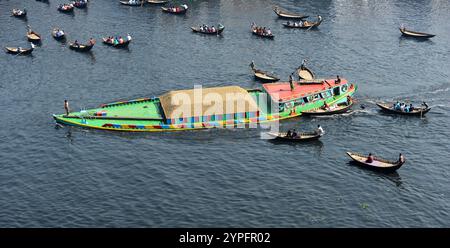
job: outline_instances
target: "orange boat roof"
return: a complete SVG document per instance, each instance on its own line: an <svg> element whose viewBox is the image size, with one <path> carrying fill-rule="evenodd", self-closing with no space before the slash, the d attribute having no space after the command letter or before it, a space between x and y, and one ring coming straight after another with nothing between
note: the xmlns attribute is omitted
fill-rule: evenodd
<svg viewBox="0 0 450 248"><path fill-rule="evenodd" d="M289 82L269 83L263 85L264 90L272 97L273 101L277 101L282 102L308 95L314 93L323 91L334 86L339 85L347 84L349 82L345 79L341 78L341 84L335 84L335 79L327 79L321 82L323 83L309 84L299 84L298 82L294 82L294 90L291 91Z"/></svg>

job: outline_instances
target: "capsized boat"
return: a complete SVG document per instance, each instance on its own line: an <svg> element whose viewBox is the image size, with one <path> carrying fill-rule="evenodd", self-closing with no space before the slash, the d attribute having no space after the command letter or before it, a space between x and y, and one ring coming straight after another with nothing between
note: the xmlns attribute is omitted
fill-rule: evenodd
<svg viewBox="0 0 450 248"><path fill-rule="evenodd" d="M335 84L332 78L322 84L306 85L295 83L293 89L288 82L284 82L263 84L261 89L244 89L238 86L230 86L196 89L172 91L157 97L143 98L100 105L99 107L66 114L52 115L57 123L82 127L107 130L140 132L193 130L197 129L220 128L249 127L263 123L277 121L298 116L304 111L322 106L326 100L329 105L347 101L347 97L352 95L357 91L357 86L342 79L340 84Z"/></svg>

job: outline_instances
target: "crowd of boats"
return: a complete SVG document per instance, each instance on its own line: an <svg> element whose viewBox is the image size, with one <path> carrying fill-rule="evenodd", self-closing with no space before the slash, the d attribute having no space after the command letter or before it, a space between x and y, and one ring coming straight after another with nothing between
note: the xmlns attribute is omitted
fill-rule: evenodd
<svg viewBox="0 0 450 248"><path fill-rule="evenodd" d="M228 112L224 111L210 115L205 113L176 116L172 99L179 91L172 91L158 97L137 99L127 101L104 104L97 108L74 112L70 112L67 99L65 103L65 114L53 115L57 123L90 128L106 130L142 132L143 131L171 131L192 130L223 127L235 127L240 124L246 125L277 121L304 115L313 116L342 114L350 111L355 101L353 96L357 90L357 86L338 76L332 79L325 79L317 78L313 71L306 66L307 61L303 60L302 64L290 75L288 82L279 82L280 76L256 68L253 60L250 65L256 79L262 82L262 89L243 89L237 86L215 87L204 90L222 97L227 93L242 93L247 104L253 107L242 112ZM366 156L357 153L347 152L354 162L376 170L391 172L401 167L406 161L401 153L398 161L390 161L370 155ZM323 18L318 14L317 21L304 20L310 16L288 11L276 6L272 9L280 18L289 19L282 25L288 28L302 28L306 29L317 28L322 22ZM267 132L276 140L286 142L300 142L317 140L326 134L320 124L317 129L311 132L297 132L295 129L277 133ZM424 116L431 108L424 102L420 107L398 102L394 103L380 102L376 104L384 111L394 114ZM41 36L29 27L27 38L33 44L29 50L19 47L5 47L8 53L27 55L31 53L37 43L41 41ZM132 39L128 33L126 38L110 36L102 38L104 44L115 47L127 47ZM225 28L221 23L216 27L203 24L196 27L191 27L193 32L220 35ZM256 35L267 38L275 37L269 28L252 23L251 32ZM79 51L90 51L95 44L95 40L91 38L87 44L80 44L77 40L68 44L71 49ZM144 1L128 0L119 3L130 6L142 6L146 3L153 4L165 4L170 1L152 0ZM69 11L75 7L83 8L87 6L87 0L79 0L57 7L61 11ZM175 6L162 7L162 11L174 14L184 14L188 9L187 4ZM418 38L430 38L434 35L407 30L403 25L400 29L402 35ZM56 40L63 40L67 36L61 28L54 28L51 33ZM23 17L27 14L27 10L13 9L12 16ZM193 90L185 90L181 92L191 97L195 95ZM267 101L254 100L263 95L267 96ZM147 112L143 114L141 108L146 108ZM269 110L275 106L276 111ZM298 79L294 80L294 73Z"/></svg>

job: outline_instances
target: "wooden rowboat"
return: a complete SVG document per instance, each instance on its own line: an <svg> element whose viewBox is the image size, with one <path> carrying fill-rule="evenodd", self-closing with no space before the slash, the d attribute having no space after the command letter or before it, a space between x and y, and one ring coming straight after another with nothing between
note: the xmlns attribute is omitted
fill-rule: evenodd
<svg viewBox="0 0 450 248"><path fill-rule="evenodd" d="M22 10L18 9L13 9L12 12L12 16L19 18L23 18L26 17L27 12L26 9Z"/></svg>
<svg viewBox="0 0 450 248"><path fill-rule="evenodd" d="M318 108L307 111L303 111L302 114L303 115L318 116L325 115L329 115L340 114L345 113L350 110L353 104L353 101L351 101L350 104L344 103L339 104L334 107L335 108L329 109Z"/></svg>
<svg viewBox="0 0 450 248"><path fill-rule="evenodd" d="M318 16L318 20L316 22L304 21L300 23L298 22L291 22L283 23L283 26L289 28L309 29L315 28L319 26L321 23L323 21L321 16Z"/></svg>
<svg viewBox="0 0 450 248"><path fill-rule="evenodd" d="M129 43L130 45L131 40L127 40L122 43L115 44L107 38L102 38L104 44L117 48L123 48L128 47Z"/></svg>
<svg viewBox="0 0 450 248"><path fill-rule="evenodd" d="M34 49L32 47L28 49L21 48L17 47L5 47L6 52L12 54L23 55L27 55L31 54Z"/></svg>
<svg viewBox="0 0 450 248"><path fill-rule="evenodd" d="M256 69L254 65L253 60L252 63L250 65L251 68L254 73L255 78L263 82L272 82L279 81L280 79L280 78L268 72Z"/></svg>
<svg viewBox="0 0 450 248"><path fill-rule="evenodd" d="M121 1L119 2L123 5L132 6L141 6L144 2L139 1L133 2L125 1Z"/></svg>
<svg viewBox="0 0 450 248"><path fill-rule="evenodd" d="M86 52L91 50L94 45L94 43L88 44L76 44L72 42L69 42L69 48L76 51L82 52Z"/></svg>
<svg viewBox="0 0 450 248"><path fill-rule="evenodd" d="M147 0L147 3L152 4L164 4L169 2L169 0Z"/></svg>
<svg viewBox="0 0 450 248"><path fill-rule="evenodd" d="M308 132L298 133L296 137L287 137L286 134L288 133L279 133L267 132L267 134L273 137L275 137L275 140L283 141L296 142L302 142L307 141L318 140L318 139L323 136L315 132Z"/></svg>
<svg viewBox="0 0 450 248"><path fill-rule="evenodd" d="M257 30L258 29L252 28L252 30L251 30L254 35L265 38L273 39L274 37L274 35L272 34L266 34L258 33Z"/></svg>
<svg viewBox="0 0 450 248"><path fill-rule="evenodd" d="M33 42L35 42L36 43L41 41L41 35L31 30L30 29L27 33L27 35L28 41Z"/></svg>
<svg viewBox="0 0 450 248"><path fill-rule="evenodd" d="M73 12L74 8L75 7L71 4L63 6L62 5L57 7L58 11L65 13L69 13Z"/></svg>
<svg viewBox="0 0 450 248"><path fill-rule="evenodd" d="M279 16L277 17L288 19L302 19L307 18L310 16L295 13L291 12L288 11L277 6L276 6L273 8L274 12Z"/></svg>
<svg viewBox="0 0 450 248"><path fill-rule="evenodd" d="M57 31L61 29L55 28L54 28L51 33L52 37L57 40L60 41L60 40L64 40L66 38L65 34L63 30L61 30L63 34L58 36L57 32L59 32Z"/></svg>
<svg viewBox="0 0 450 248"><path fill-rule="evenodd" d="M429 112L432 109L429 107L422 107L414 108L413 111L409 112L405 112L400 110L397 110L393 108L394 103L376 103L376 105L380 107L383 111L390 113L402 115L418 116L422 116Z"/></svg>
<svg viewBox="0 0 450 248"><path fill-rule="evenodd" d="M176 6L177 10L173 10L173 8L163 7L161 7L162 11L165 12L173 14L185 14L187 10L187 8L180 6Z"/></svg>
<svg viewBox="0 0 450 248"><path fill-rule="evenodd" d="M405 162L405 160L401 161L390 161L380 158L374 157L373 162L370 163L366 162L367 158L367 156L351 152L347 152L347 154L353 161L355 163L366 168L382 172L387 172L385 173L393 172L400 168Z"/></svg>
<svg viewBox="0 0 450 248"><path fill-rule="evenodd" d="M203 30L199 27L191 27L192 31L196 33L199 33L211 35L218 35L222 33L225 27L223 25L219 24L218 27L215 32L210 32Z"/></svg>
<svg viewBox="0 0 450 248"><path fill-rule="evenodd" d="M434 37L436 35L425 33L419 32L408 30L405 28L399 28L403 36L418 38L421 38L426 39Z"/></svg>
<svg viewBox="0 0 450 248"><path fill-rule="evenodd" d="M87 1L83 1L77 0L79 1L75 1L73 4L74 7L82 9L87 7Z"/></svg>
<svg viewBox="0 0 450 248"><path fill-rule="evenodd" d="M315 78L315 76L313 72L308 68L303 66L303 68L301 67L300 66L297 70L297 72L299 79L310 80L316 79Z"/></svg>

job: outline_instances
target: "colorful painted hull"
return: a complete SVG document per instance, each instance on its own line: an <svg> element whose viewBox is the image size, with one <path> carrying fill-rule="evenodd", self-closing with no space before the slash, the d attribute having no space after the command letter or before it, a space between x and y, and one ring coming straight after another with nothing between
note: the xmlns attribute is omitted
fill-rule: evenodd
<svg viewBox="0 0 450 248"><path fill-rule="evenodd" d="M145 98L107 104L104 104L97 108L71 113L67 116L64 114L52 115L56 122L61 124L89 128L105 130L135 132L151 132L172 131L193 130L213 128L254 127L255 125L282 120L295 117L300 116L301 112L320 107L325 101L330 105L347 101L347 96L351 96L356 92L357 88L353 83L346 92L337 96L333 96L320 100L303 104L275 114L260 112L255 116L248 116L244 115L235 119L213 120L202 120L202 117L198 118L193 117L191 122L171 124L163 117L164 115L159 98ZM249 94L253 97L259 97L257 96L264 93L259 90L248 90ZM260 106L264 110L266 106Z"/></svg>

